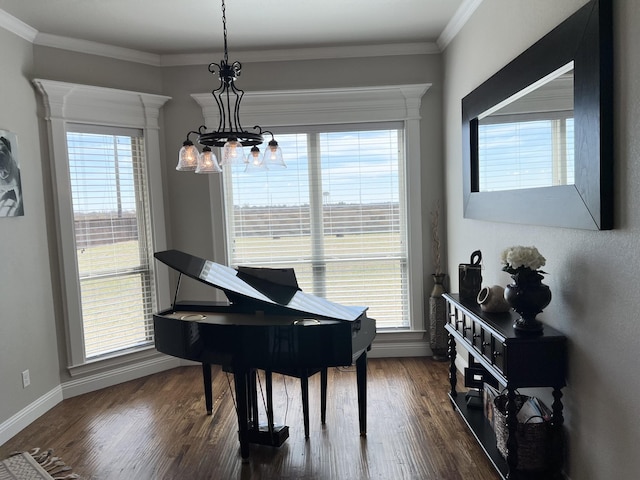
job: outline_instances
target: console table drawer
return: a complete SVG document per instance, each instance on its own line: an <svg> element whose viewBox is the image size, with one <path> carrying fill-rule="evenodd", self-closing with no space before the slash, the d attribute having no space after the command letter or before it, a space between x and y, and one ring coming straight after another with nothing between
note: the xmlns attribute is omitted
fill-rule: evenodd
<svg viewBox="0 0 640 480"><path fill-rule="evenodd" d="M504 370L505 346L502 339L498 338L485 330L484 331L486 335L486 340L482 344L482 357L484 358L497 368L502 374Z"/></svg>
<svg viewBox="0 0 640 480"><path fill-rule="evenodd" d="M449 318L449 325L448 330L455 329L456 337L480 355L487 362L502 373L504 369L505 349L504 338L492 331L480 321L467 313L450 302L447 303Z"/></svg>

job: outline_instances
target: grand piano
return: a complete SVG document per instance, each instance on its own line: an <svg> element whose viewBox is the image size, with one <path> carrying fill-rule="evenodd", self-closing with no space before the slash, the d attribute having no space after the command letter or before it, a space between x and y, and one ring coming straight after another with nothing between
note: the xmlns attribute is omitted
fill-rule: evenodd
<svg viewBox="0 0 640 480"><path fill-rule="evenodd" d="M360 435L366 435L366 391L367 353L376 334L375 320L366 316L366 307L345 306L302 292L291 269L232 268L176 250L155 253L156 259L180 273L172 307L153 316L156 349L165 354L202 363L207 414L212 412L211 364L220 365L234 376L240 450L243 459L249 458L249 443L279 446L288 438L288 426L274 426L271 381L272 372L301 377L305 428L308 437L308 396L306 379L313 374L321 372L322 400L322 422L325 416L326 367L356 365ZM228 300L224 304L208 301L177 301L182 274L223 291ZM256 382L256 370L265 370L267 426L259 426Z"/></svg>

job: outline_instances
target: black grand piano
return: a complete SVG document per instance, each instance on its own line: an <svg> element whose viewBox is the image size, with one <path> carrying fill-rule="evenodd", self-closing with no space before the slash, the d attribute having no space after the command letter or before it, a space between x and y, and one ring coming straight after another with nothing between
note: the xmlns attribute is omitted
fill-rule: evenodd
<svg viewBox="0 0 640 480"><path fill-rule="evenodd" d="M288 426L274 426L271 389L271 373L276 372L301 378L306 437L308 435L308 406L307 377L321 372L322 406L322 422L325 417L326 367L356 364L360 435L366 435L366 379L367 353L376 334L375 320L366 316L366 307L345 306L302 292L298 286L292 269L231 268L176 250L155 253L155 258L180 273L172 308L154 315L155 344L158 351L177 357L202 363L207 414L212 412L211 364L218 364L234 375L241 456L248 459L250 443L280 446L288 436ZM183 274L224 291L229 303L177 301L178 291ZM256 381L256 369L264 370L267 395L267 426L259 426Z"/></svg>

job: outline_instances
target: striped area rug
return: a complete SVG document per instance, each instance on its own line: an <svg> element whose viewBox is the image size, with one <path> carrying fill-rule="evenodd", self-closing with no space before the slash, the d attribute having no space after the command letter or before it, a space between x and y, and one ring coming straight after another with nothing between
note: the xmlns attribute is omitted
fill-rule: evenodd
<svg viewBox="0 0 640 480"><path fill-rule="evenodd" d="M59 457L54 457L52 449L44 450L37 448L27 452L16 452L0 462L0 480L56 480L79 479L78 474L70 473L71 467L67 466Z"/></svg>

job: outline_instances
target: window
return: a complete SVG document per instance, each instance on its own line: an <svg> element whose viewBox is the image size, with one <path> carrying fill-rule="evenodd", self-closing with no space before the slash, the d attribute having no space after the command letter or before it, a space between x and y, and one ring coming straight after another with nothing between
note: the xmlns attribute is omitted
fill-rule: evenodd
<svg viewBox="0 0 640 480"><path fill-rule="evenodd" d="M284 171L268 171L260 183L251 184L251 176L236 173L210 176L214 260L220 263L255 264L269 266L293 266L303 289L341 303L370 306L369 316L376 318L380 333L397 333L396 339L407 342L402 354L421 354L427 346L423 345L424 317L423 265L423 229L420 136L420 104L429 84L270 92L247 92L243 98L242 116L247 125L263 125L276 132L288 166ZM382 135L374 141L386 149L387 171L366 172L367 136ZM217 107L210 93L191 95L202 107L206 125L217 125ZM347 134L353 140L350 175L344 175L342 152L333 150ZM259 237L268 242L256 249L248 244ZM397 345L389 338L389 352ZM375 233L375 221L382 222ZM392 283L394 291L384 291ZM267 245L280 246L272 251ZM381 209L373 213L374 205Z"/></svg>
<svg viewBox="0 0 640 480"><path fill-rule="evenodd" d="M82 125L69 125L67 133L67 142L74 222L74 232L80 289L85 354L88 359L121 350L153 344L152 315L156 307L154 291L153 250L151 241L149 205L142 131L107 128L88 128Z"/></svg>
<svg viewBox="0 0 640 480"><path fill-rule="evenodd" d="M64 314L67 336L69 373L76 375L124 365L131 369L132 362L159 355L153 347L152 314L154 310L166 308L170 300L168 271L154 269L153 252L166 249L158 126L159 110L169 97L37 79L33 81L43 96L49 130Z"/></svg>
<svg viewBox="0 0 640 480"><path fill-rule="evenodd" d="M287 158L287 169L244 171L243 166L227 168L224 174L229 263L233 266L294 267L299 284L304 291L347 305L365 305L369 307L368 315L376 319L378 328L391 327L409 328L406 222L406 198L404 184L404 146L402 121L390 124L351 125L295 128L296 133L276 135Z"/></svg>

